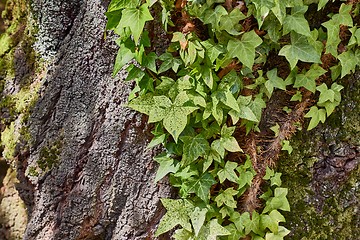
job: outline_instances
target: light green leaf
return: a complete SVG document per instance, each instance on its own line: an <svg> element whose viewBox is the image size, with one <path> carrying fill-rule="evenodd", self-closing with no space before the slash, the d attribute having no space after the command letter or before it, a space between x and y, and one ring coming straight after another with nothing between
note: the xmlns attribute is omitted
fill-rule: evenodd
<svg viewBox="0 0 360 240"><path fill-rule="evenodd" d="M287 236L290 232L289 230L282 226L280 226L279 225L277 234L273 233L266 233L265 240L283 240L285 236Z"/></svg>
<svg viewBox="0 0 360 240"><path fill-rule="evenodd" d="M287 45L282 48L279 53L279 55L283 56L284 55L290 64L292 70L296 65L299 59L300 60L306 62L321 63L320 59L320 55L316 53L316 51L314 47L308 43L307 37L293 32L291 32L291 45Z"/></svg>
<svg viewBox="0 0 360 240"><path fill-rule="evenodd" d="M220 207L223 205L225 205L231 208L236 208L237 206L237 202L235 201L233 196L234 196L239 192L231 188L229 188L227 189L219 194L220 195L216 196L215 201L216 202L218 207Z"/></svg>
<svg viewBox="0 0 360 240"><path fill-rule="evenodd" d="M204 208L195 207L194 211L190 214L190 217L195 234L195 237L197 237L199 233L201 228L204 224L206 216L206 214L208 211L208 209Z"/></svg>
<svg viewBox="0 0 360 240"><path fill-rule="evenodd" d="M207 40L200 43L204 46L206 50L206 54L209 58L212 64L217 58L218 58L220 54L225 52L223 47L220 45L215 43L211 40Z"/></svg>
<svg viewBox="0 0 360 240"><path fill-rule="evenodd" d="M211 219L209 223L209 232L210 232L206 239L209 240L215 240L219 239L216 237L221 236L225 236L230 235L230 232L225 228L219 224L217 219Z"/></svg>
<svg viewBox="0 0 360 240"><path fill-rule="evenodd" d="M127 105L129 107L141 113L143 113L147 115L149 115L151 110L153 109L154 105L153 95L151 94L147 94L145 95L141 95L138 97L130 101Z"/></svg>
<svg viewBox="0 0 360 240"><path fill-rule="evenodd" d="M187 136L181 137L181 141L185 142L184 143L183 150L182 165L183 167L189 165L199 157L204 156L210 151L210 147L208 142L202 134L199 134L194 137L191 137Z"/></svg>
<svg viewBox="0 0 360 240"><path fill-rule="evenodd" d="M320 93L318 104L325 103L327 101L335 102L334 101L335 93L332 89L328 89L327 85L324 83L322 84L316 88Z"/></svg>
<svg viewBox="0 0 360 240"><path fill-rule="evenodd" d="M330 20L322 24L327 30L326 53L330 53L334 56L336 57L338 55L337 50L338 46L341 41L339 36L340 30L340 28L336 21L332 19L330 19Z"/></svg>
<svg viewBox="0 0 360 240"><path fill-rule="evenodd" d="M279 187L280 187L282 183L281 178L282 173L275 173L274 176L273 176L270 178L271 186L275 186L275 185Z"/></svg>
<svg viewBox="0 0 360 240"><path fill-rule="evenodd" d="M304 74L300 74L296 75L296 79L294 85L295 88L304 87L310 91L314 93L315 93L316 87L316 79L327 72L325 70L316 64L313 64L309 71Z"/></svg>
<svg viewBox="0 0 360 240"><path fill-rule="evenodd" d="M302 101L302 93L300 91L296 91L296 95L295 93L290 100L291 101Z"/></svg>
<svg viewBox="0 0 360 240"><path fill-rule="evenodd" d="M288 190L287 188L283 188L277 187L274 192L274 197L268 199L266 203L266 205L263 211L263 213L269 212L270 211L279 209L285 211L290 211L290 206L288 201L286 197L288 192Z"/></svg>
<svg viewBox="0 0 360 240"><path fill-rule="evenodd" d="M282 143L282 147L281 151L282 150L288 151L289 154L291 154L293 150L292 146L290 145L290 141L286 140L283 140Z"/></svg>
<svg viewBox="0 0 360 240"><path fill-rule="evenodd" d="M247 67L251 69L254 63L255 55L255 51L256 47L260 45L262 43L262 39L252 30L252 31L244 33L241 38L241 41L235 38L230 40L227 46L227 49L229 53L230 57L237 58Z"/></svg>
<svg viewBox="0 0 360 240"><path fill-rule="evenodd" d="M284 21L284 25L283 27L284 31L284 35L290 32L290 31L294 31L298 33L306 36L310 36L310 29L308 21L305 19L304 15L308 8L307 6L299 6L292 8L292 13L291 15L287 15Z"/></svg>
<svg viewBox="0 0 360 240"><path fill-rule="evenodd" d="M193 235L193 233L188 231L184 229L177 229L172 237L176 240L194 240Z"/></svg>
<svg viewBox="0 0 360 240"><path fill-rule="evenodd" d="M238 177L235 171L238 165L236 162L227 161L223 169L219 170L219 171L217 174L219 178L221 184L222 183L227 179L232 182L233 182L237 183L238 179Z"/></svg>
<svg viewBox="0 0 360 240"><path fill-rule="evenodd" d="M328 0L319 0L317 11L318 11L323 8L324 8L327 3L330 1Z"/></svg>
<svg viewBox="0 0 360 240"><path fill-rule="evenodd" d="M167 212L166 213L161 220L155 235L157 237L162 234L172 229L176 226L179 225L183 227L185 229L190 232L192 232L189 215L193 212L194 208L193 204L186 200L178 199L180 200L166 199L161 199L162 204L166 208Z"/></svg>
<svg viewBox="0 0 360 240"><path fill-rule="evenodd" d="M172 69L176 73L179 67L182 63L181 59L175 58L169 53L167 52L163 54L158 58L163 62L160 67L158 71L159 74L164 72L170 69Z"/></svg>
<svg viewBox="0 0 360 240"><path fill-rule="evenodd" d="M279 223L281 222L285 222L285 218L284 217L281 213L276 210L272 210L269 214L269 215L262 214L260 215L261 219L260 221L263 229L268 228L274 233L278 233L279 227Z"/></svg>
<svg viewBox="0 0 360 240"><path fill-rule="evenodd" d="M229 34L234 35L239 35L240 33L235 30L237 25L239 24L239 21L244 20L246 17L240 10L239 8L234 8L229 14L221 17L220 22L220 30L226 30Z"/></svg>
<svg viewBox="0 0 360 240"><path fill-rule="evenodd" d="M280 127L278 123L275 123L277 124L272 127L270 127L270 131L271 129L274 133L276 138L279 134L280 128Z"/></svg>
<svg viewBox="0 0 360 240"><path fill-rule="evenodd" d="M119 23L119 27L125 28L126 27L130 27L131 30L134 37L134 40L136 44L140 38L140 36L143 31L145 24L145 22L153 20L153 18L151 15L147 4L143 4L139 9L137 8L127 8L122 11L122 17Z"/></svg>
<svg viewBox="0 0 360 240"><path fill-rule="evenodd" d="M211 186L217 183L210 173L205 173L204 174L200 176L201 177L190 182L190 186L191 186L188 191L189 193L193 192L202 200L206 203L208 203L210 195L209 196Z"/></svg>
<svg viewBox="0 0 360 240"><path fill-rule="evenodd" d="M324 123L326 118L326 113L325 109L319 109L315 106L313 106L309 109L311 110L305 115L305 118L311 118L309 125L307 129L308 130L310 130L316 127L320 121Z"/></svg>
<svg viewBox="0 0 360 240"><path fill-rule="evenodd" d="M169 173L176 173L179 169L179 164L175 164L175 160L171 158L165 154L160 154L154 158L155 161L159 163L159 167L157 173L156 172L155 182L157 182L164 177Z"/></svg>
<svg viewBox="0 0 360 240"><path fill-rule="evenodd" d="M358 64L357 58L356 57L353 51L349 50L345 52L344 52L338 56L338 58L340 61L342 67L341 74L341 78L342 78L346 75L352 73L350 72L355 72L356 65Z"/></svg>
<svg viewBox="0 0 360 240"><path fill-rule="evenodd" d="M265 180L270 180L271 178L272 177L273 177L275 173L273 169L271 169L268 167L266 167L266 173L264 177L262 178Z"/></svg>
<svg viewBox="0 0 360 240"><path fill-rule="evenodd" d="M173 137L175 141L176 143L178 139L178 138L181 133L185 128L187 124L187 116L194 111L198 109L198 107L187 106L183 106L184 103L189 99L185 91L184 91L179 94L178 95L175 100L171 107L167 109L166 115L164 118L163 123L165 128Z"/></svg>
<svg viewBox="0 0 360 240"><path fill-rule="evenodd" d="M219 23L222 16L228 15L228 14L225 8L221 5L218 5L214 8L216 9L210 9L206 10L204 19L203 20L204 24L211 24L213 29L216 29L216 31L219 27Z"/></svg>

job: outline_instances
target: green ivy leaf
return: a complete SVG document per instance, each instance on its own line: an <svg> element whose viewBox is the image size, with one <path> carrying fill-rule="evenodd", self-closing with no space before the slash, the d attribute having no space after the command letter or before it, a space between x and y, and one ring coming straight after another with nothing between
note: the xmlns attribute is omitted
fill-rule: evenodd
<svg viewBox="0 0 360 240"><path fill-rule="evenodd" d="M290 141L286 140L283 140L282 143L282 147L281 151L282 150L288 151L288 154L291 154L293 150L292 146L290 145Z"/></svg>
<svg viewBox="0 0 360 240"><path fill-rule="evenodd" d="M137 43L144 28L145 24L145 22L153 20L153 18L151 15L147 4L143 4L139 9L137 8L127 8L122 11L122 17L119 23L119 27L125 28L126 27L130 27L131 30L134 37L135 44L136 43Z"/></svg>
<svg viewBox="0 0 360 240"><path fill-rule="evenodd" d="M159 163L159 167L157 173L156 172L155 182L157 182L168 174L171 173L176 173L179 169L179 164L176 164L174 159L171 158L165 154L160 154L154 158L155 161Z"/></svg>
<svg viewBox="0 0 360 240"><path fill-rule="evenodd" d="M128 63L135 57L135 53L134 53L128 48L124 45L122 44L121 43L120 48L117 54L113 71L113 76L114 76L121 70L124 65Z"/></svg>
<svg viewBox="0 0 360 240"><path fill-rule="evenodd" d="M269 80L265 82L265 86L268 91L270 95L269 97L272 95L273 91L274 88L283 89L281 90L286 90L287 82L285 81L281 78L277 76L277 70L276 68L267 72L267 76Z"/></svg>
<svg viewBox="0 0 360 240"><path fill-rule="evenodd" d="M314 93L315 93L316 87L316 79L327 72L325 70L316 64L315 64L313 65L312 65L309 71L304 74L300 74L296 75L296 79L294 85L295 88L304 87L310 91Z"/></svg>
<svg viewBox="0 0 360 240"><path fill-rule="evenodd" d="M307 39L306 36L301 35L294 32L291 32L291 45L287 45L282 48L279 52L280 57L281 56L285 56L290 64L292 70L296 65L299 59L300 60L306 62L321 63L320 59L320 55L318 54L313 46L309 44Z"/></svg>
<svg viewBox="0 0 360 240"><path fill-rule="evenodd" d="M279 209L285 211L290 211L290 206L288 201L286 197L288 192L288 190L287 188L283 188L277 187L274 192L274 197L268 199L266 203L266 205L263 211L263 213L266 213L270 211Z"/></svg>
<svg viewBox="0 0 360 240"><path fill-rule="evenodd" d="M181 59L175 58L169 53L167 52L163 54L158 58L163 62L160 67L158 71L159 74L164 72L170 69L172 69L176 73L179 67L182 63Z"/></svg>
<svg viewBox="0 0 360 240"><path fill-rule="evenodd" d="M216 9L208 9L205 13L204 19L203 20L204 24L211 24L213 29L218 30L219 28L219 23L222 16L228 15L228 14L225 8L221 5L218 5L214 8Z"/></svg>
<svg viewBox="0 0 360 240"><path fill-rule="evenodd" d="M227 48L230 57L237 58L247 67L251 69L254 63L255 55L255 49L262 43L262 39L256 34L254 30L252 30L252 31L244 33L241 38L241 40L235 39L236 38L232 39L228 42Z"/></svg>
<svg viewBox="0 0 360 240"><path fill-rule="evenodd" d="M176 143L178 139L178 138L181 133L185 128L187 124L187 116L194 111L198 109L198 107L188 106L184 106L184 103L188 101L188 97L186 93L187 92L181 92L176 98L174 102L168 110L167 109L166 115L163 120L163 123L165 128L173 137Z"/></svg>
<svg viewBox="0 0 360 240"><path fill-rule="evenodd" d="M184 143L183 150L182 165L183 167L189 165L199 157L201 156L205 156L210 150L209 142L206 139L202 134L199 134L194 137L191 137L187 136L181 137L181 139Z"/></svg>
<svg viewBox="0 0 360 240"><path fill-rule="evenodd" d="M316 88L320 93L318 104L325 103L327 101L335 102L334 101L335 93L332 89L328 89L327 85L324 83L322 84Z"/></svg>
<svg viewBox="0 0 360 240"><path fill-rule="evenodd" d="M266 167L266 173L264 177L262 178L265 180L270 180L271 178L272 177L273 177L275 173L273 169L271 169L268 167Z"/></svg>
<svg viewBox="0 0 360 240"><path fill-rule="evenodd" d="M243 223L245 227L245 233L246 235L250 233L252 231L257 234L262 235L263 235L263 233L260 228L260 214L255 211L252 212L251 220L249 215L246 215L246 218L243 219L244 223Z"/></svg>
<svg viewBox="0 0 360 240"><path fill-rule="evenodd" d="M341 78L342 78L346 75L352 73L350 72L355 72L356 65L358 64L357 58L356 57L353 51L349 50L345 52L344 52L338 56L338 58L340 61L342 67L341 74Z"/></svg>
<svg viewBox="0 0 360 240"><path fill-rule="evenodd" d="M240 32L238 32L235 30L240 21L245 19L246 17L240 10L239 8L234 8L229 14L221 17L220 22L220 30L224 30L228 32L229 34L234 35L240 35Z"/></svg>
<svg viewBox="0 0 360 240"><path fill-rule="evenodd" d="M279 226L278 231L275 235L275 233L266 233L265 240L283 240L285 236L286 236L291 232L284 227L283 226Z"/></svg>
<svg viewBox="0 0 360 240"><path fill-rule="evenodd" d="M190 214L190 217L195 234L195 237L197 237L199 233L202 226L204 225L207 212L208 212L208 209L204 208L195 207L194 211Z"/></svg>
<svg viewBox="0 0 360 240"><path fill-rule="evenodd" d="M135 8L139 5L140 1L138 0L112 0L108 7L108 12L110 12L120 10L126 8Z"/></svg>
<svg viewBox="0 0 360 240"><path fill-rule="evenodd" d="M310 130L316 127L320 121L323 123L325 122L326 118L326 113L325 109L319 109L315 106L313 106L309 109L311 110L305 115L305 118L311 118L309 125L307 129L308 130Z"/></svg>
<svg viewBox="0 0 360 240"><path fill-rule="evenodd" d="M193 233L188 231L184 229L177 229L172 237L176 240L194 240L193 235Z"/></svg>
<svg viewBox="0 0 360 240"><path fill-rule="evenodd" d="M319 0L317 11L318 11L323 8L324 8L327 3L330 1L328 0Z"/></svg>
<svg viewBox="0 0 360 240"><path fill-rule="evenodd" d="M275 186L275 185L279 187L280 187L282 183L281 178L282 173L275 173L274 176L273 176L270 178L271 186Z"/></svg>
<svg viewBox="0 0 360 240"><path fill-rule="evenodd" d="M227 179L232 182L233 182L237 183L238 179L238 177L235 171L238 165L236 162L227 161L223 169L219 170L219 171L217 174L219 178L221 184L222 183Z"/></svg>
<svg viewBox="0 0 360 240"><path fill-rule="evenodd" d="M283 32L284 30L284 35L290 32L290 31L294 31L298 33L306 36L310 36L310 29L308 21L305 19L304 15L306 12L308 8L307 6L299 6L292 8L292 12L291 15L287 15L284 21Z"/></svg>
<svg viewBox="0 0 360 240"><path fill-rule="evenodd" d="M198 197L206 203L208 203L210 194L209 196L211 186L217 183L210 173L205 173L201 175L200 178L190 181L189 185L191 186L188 190L189 194L190 193L194 192Z"/></svg>
<svg viewBox="0 0 360 240"><path fill-rule="evenodd" d="M186 200L178 199L180 200L166 199L161 199L162 204L166 208L167 212L166 213L161 220L156 232L155 235L157 237L162 234L172 229L176 226L179 225L183 227L185 229L190 232L192 232L189 215L193 212L194 208L193 204Z"/></svg>
<svg viewBox="0 0 360 240"><path fill-rule="evenodd" d="M231 188L229 188L227 189L219 194L220 195L216 196L215 201L216 202L218 207L220 207L223 205L225 205L231 208L236 208L237 206L237 202L235 201L233 196L234 196L239 192Z"/></svg>
<svg viewBox="0 0 360 240"><path fill-rule="evenodd" d="M279 229L279 223L281 222L285 222L285 218L284 217L281 213L276 210L273 210L267 215L262 214L260 215L261 219L260 221L263 229L269 228L273 233L277 234Z"/></svg>
<svg viewBox="0 0 360 240"><path fill-rule="evenodd" d="M225 236L230 235L230 232L225 228L219 224L217 219L211 219L208 226L209 230L209 234L206 239L209 240L215 240L219 239L216 237L221 236Z"/></svg>

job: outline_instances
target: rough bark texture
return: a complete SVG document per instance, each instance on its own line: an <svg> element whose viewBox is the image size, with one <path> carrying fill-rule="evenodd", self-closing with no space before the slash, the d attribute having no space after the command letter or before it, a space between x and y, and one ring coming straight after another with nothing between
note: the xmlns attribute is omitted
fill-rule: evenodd
<svg viewBox="0 0 360 240"><path fill-rule="evenodd" d="M158 198L171 195L171 190L166 183L157 184L153 183L156 167L151 159L155 152L144 149L150 137L150 129L143 116L121 106L125 102L131 86L123 82L124 72L114 79L111 74L117 48L111 38L104 39L105 18L104 14L108 1L93 0L73 1L33 0L32 5L32 15L28 21L35 17L38 27L35 49L46 62L37 74L25 58L29 58L22 42L14 44L13 50L6 51L17 59L15 66L2 63L5 55L1 54L0 67L12 69L12 76L3 77L0 68L0 80L6 80L4 94L11 95L20 91L22 84L18 84L23 78L41 82L42 86L38 99L27 122L31 149L21 151L22 142L16 144L14 161L9 163L17 169L17 188L26 206L29 218L25 233L21 232L27 219L12 224L18 215L12 213L13 207L4 207L12 195L4 193L6 189L14 189L14 180L8 181L14 174L10 169L0 192L0 216L13 216L8 220L0 219L0 239L32 239L36 240L81 239L152 239L152 233L163 213ZM360 129L359 124L360 77L358 73L345 81L345 100L325 125L307 133L300 132L293 142L295 154L290 157L284 156L279 162L279 169L284 175L284 184L290 188L289 198L293 211L287 216L289 228L293 230L291 239L355 239L360 235L359 204L360 199L359 166ZM7 119L3 124L8 125L13 121L19 126L19 121L7 117L9 110L1 106L1 118ZM5 127L0 123L2 135ZM39 169L39 162L43 165L44 170ZM6 165L0 161L0 169ZM0 181L5 173L0 172Z"/></svg>
<svg viewBox="0 0 360 240"><path fill-rule="evenodd" d="M125 104L130 87L118 78L114 79L111 75L116 49L111 39L104 40L105 16L106 4L102 1L43 1L35 0L33 5L39 24L39 36L36 46L46 59L55 56L54 61L48 69L43 91L30 119L30 131L33 141L30 158L27 160L29 165L35 165L42 148L50 148L54 142L61 142L60 160L57 165L37 178L32 178L33 190L29 192L31 201L27 203L31 210L31 217L25 233L25 239L143 239L149 235L158 221L159 197L169 196L169 186L154 183L155 167L152 162L152 152L145 149L149 139L149 129L141 115L137 114L120 105Z"/></svg>

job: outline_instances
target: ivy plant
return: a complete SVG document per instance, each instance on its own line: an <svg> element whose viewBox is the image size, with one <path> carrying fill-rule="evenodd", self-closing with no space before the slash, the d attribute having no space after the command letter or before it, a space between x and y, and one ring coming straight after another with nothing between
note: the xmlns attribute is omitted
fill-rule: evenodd
<svg viewBox="0 0 360 240"><path fill-rule="evenodd" d="M291 232L280 224L286 222L282 212L291 210L287 197L288 189L282 187L281 174L270 168L276 160L279 151L284 150L291 154L292 150L289 139L298 126L302 116L310 119L307 129L311 130L333 113L340 102L342 87L338 80L355 71L360 65L360 43L359 14L360 6L356 1L302 0L247 0L243 1L221 0L112 0L106 14L108 19L107 28L119 36L116 42L119 48L114 67L114 77L125 65L128 73L126 81L133 81L135 86L129 96L128 107L148 116L148 122L153 124L153 138L147 148L163 145L164 151L153 159L160 165L154 181L161 181L166 175L174 188L178 189L178 199L160 199L167 212L160 221L155 237L171 232L174 239L239 239L244 238L274 240L282 239ZM274 94L286 96L287 107L282 106L283 123L269 124L272 131L260 127L260 123L268 120L263 114ZM261 141L260 135L272 133L272 141ZM162 24L162 32L150 32L151 26ZM156 43L160 35L164 38L160 49Z"/></svg>

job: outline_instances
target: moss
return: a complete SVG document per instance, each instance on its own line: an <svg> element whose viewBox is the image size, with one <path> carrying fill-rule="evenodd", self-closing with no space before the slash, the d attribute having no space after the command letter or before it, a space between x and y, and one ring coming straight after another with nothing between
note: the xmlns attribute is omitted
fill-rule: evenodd
<svg viewBox="0 0 360 240"><path fill-rule="evenodd" d="M3 154L3 155L5 158L6 159L11 159L14 157L15 153L16 143L18 139L17 135L15 132L15 125L13 121L1 134L1 141L4 147Z"/></svg>
<svg viewBox="0 0 360 240"><path fill-rule="evenodd" d="M312 240L329 239L335 240L354 239L360 235L360 216L359 212L360 200L360 163L351 172L337 169L329 175L324 166L319 163L326 163L331 158L335 158L331 148L342 148L347 145L355 148L360 146L360 72L354 77L345 78L341 82L345 87L342 93L343 100L340 105L324 124L309 132L300 132L290 141L294 150L292 154L280 158L277 170L283 173L283 185L289 189L288 197L291 207L291 213L284 213L287 221L286 228L293 230L288 239Z"/></svg>

